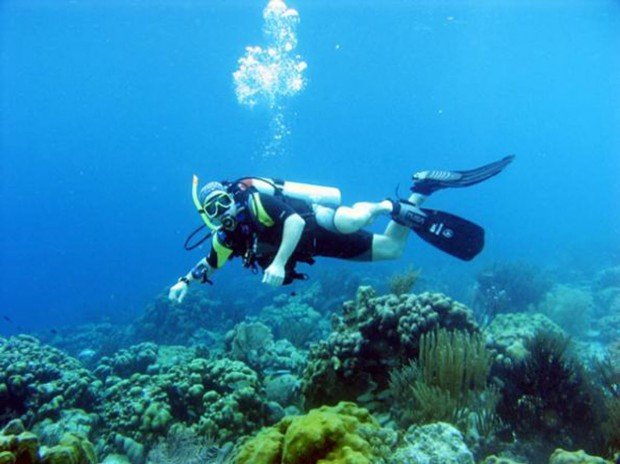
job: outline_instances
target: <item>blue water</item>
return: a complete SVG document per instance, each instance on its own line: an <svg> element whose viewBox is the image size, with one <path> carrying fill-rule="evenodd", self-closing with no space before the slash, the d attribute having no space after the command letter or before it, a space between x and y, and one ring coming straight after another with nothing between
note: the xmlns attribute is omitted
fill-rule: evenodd
<svg viewBox="0 0 620 464"><path fill-rule="evenodd" d="M425 269L471 277L483 263L499 259L519 259L545 266L561 266L566 262L618 261L620 229L620 85L620 3L609 0L559 1L290 1L300 14L298 51L308 63L306 89L287 103L287 120L291 131L278 155L265 158L262 153L269 136L269 110L238 105L231 76L247 44L261 43L263 1L4 1L0 5L0 117L1 193L0 291L1 313L26 330L97 318L136 314L203 255L182 250L183 239L199 222L190 198L191 175L220 179L256 174L341 187L346 203L386 198L398 183L405 192L411 171L438 168L471 168L515 152L518 160L498 178L470 189L438 193L427 205L452 212L483 224L487 230L487 250L474 263L459 263L412 237L403 262L355 267L368 275L387 269L402 269L409 261ZM214 292L231 292L242 269L236 262L219 274ZM311 270L315 275L334 264L324 259ZM16 330L4 323L0 334Z"/></svg>

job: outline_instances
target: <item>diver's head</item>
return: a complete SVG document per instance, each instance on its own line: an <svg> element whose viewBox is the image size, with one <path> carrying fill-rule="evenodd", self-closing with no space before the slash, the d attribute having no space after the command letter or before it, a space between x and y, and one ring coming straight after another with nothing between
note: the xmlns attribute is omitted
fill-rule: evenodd
<svg viewBox="0 0 620 464"><path fill-rule="evenodd" d="M221 227L227 229L233 229L236 225L236 217L237 210L233 196L229 193L224 185L219 182L208 182L200 191L197 204L198 210L206 224L212 229L217 229Z"/></svg>

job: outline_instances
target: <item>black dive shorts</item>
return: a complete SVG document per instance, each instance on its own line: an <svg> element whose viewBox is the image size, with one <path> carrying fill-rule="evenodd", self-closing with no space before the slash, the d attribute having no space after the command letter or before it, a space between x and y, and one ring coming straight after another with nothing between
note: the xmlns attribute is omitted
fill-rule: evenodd
<svg viewBox="0 0 620 464"><path fill-rule="evenodd" d="M349 234L344 234L333 232L318 226L313 232L313 241L314 255L320 256L359 261L370 261L372 258L372 246L373 234L363 230Z"/></svg>

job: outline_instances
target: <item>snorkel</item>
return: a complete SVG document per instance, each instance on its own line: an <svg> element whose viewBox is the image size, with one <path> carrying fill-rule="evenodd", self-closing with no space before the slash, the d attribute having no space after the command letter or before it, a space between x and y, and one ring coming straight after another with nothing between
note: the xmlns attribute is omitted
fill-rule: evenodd
<svg viewBox="0 0 620 464"><path fill-rule="evenodd" d="M198 178L194 173L192 183L192 198L195 206L202 219L208 228L215 232L219 227L212 223L205 211L199 199L198 192L198 188L199 180Z"/></svg>

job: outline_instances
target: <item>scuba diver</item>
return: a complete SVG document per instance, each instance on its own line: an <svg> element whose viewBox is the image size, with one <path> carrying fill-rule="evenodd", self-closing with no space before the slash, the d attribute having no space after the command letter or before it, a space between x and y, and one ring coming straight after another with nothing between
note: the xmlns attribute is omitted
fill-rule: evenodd
<svg viewBox="0 0 620 464"><path fill-rule="evenodd" d="M356 203L351 207L341 206L341 192L335 188L255 177L242 178L232 182L209 182L198 192L198 179L194 174L192 188L193 201L205 224L191 234L185 242L185 249L192 250L211 236L211 251L169 289L169 299L181 303L191 282L210 283L210 277L232 257L241 257L244 266L257 272L259 267L264 270L262 282L274 286L287 285L298 279L305 280L307 276L296 271L296 264L300 262L313 264L315 256L321 256L358 261L397 260L403 253L410 230L432 245L453 256L468 261L474 258L484 247L484 229L469 221L449 213L420 207L428 196L441 189L471 186L498 175L515 157L508 156L500 160L473 170L461 171L432 170L414 173L410 198ZM391 220L382 234L375 234L361 229L374 221L379 215L388 215ZM206 226L212 232L196 243L189 245L196 234Z"/></svg>

